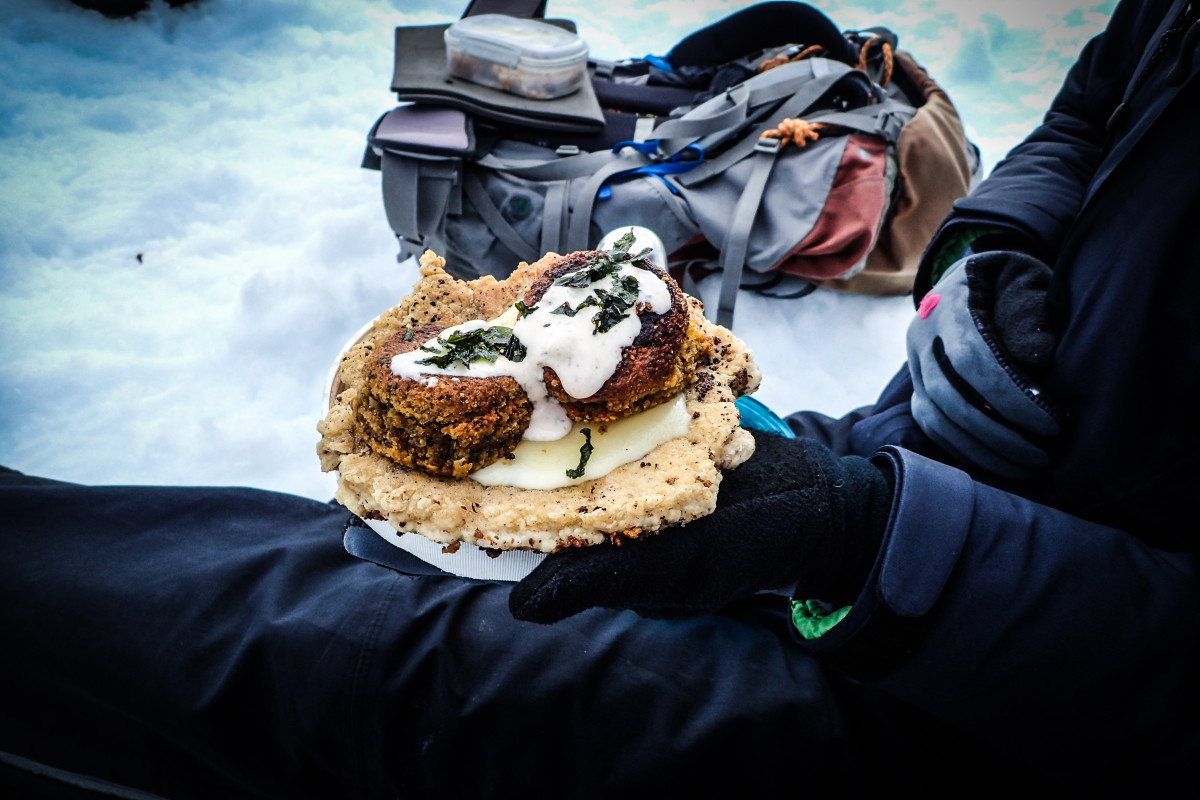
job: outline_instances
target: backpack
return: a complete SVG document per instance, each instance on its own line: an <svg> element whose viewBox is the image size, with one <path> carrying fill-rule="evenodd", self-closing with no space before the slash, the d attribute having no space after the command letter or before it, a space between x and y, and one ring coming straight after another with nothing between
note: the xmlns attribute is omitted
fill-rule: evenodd
<svg viewBox="0 0 1200 800"><path fill-rule="evenodd" d="M582 88L553 101L526 98L447 75L443 25L397 27L393 88L402 104L382 115L369 132L363 166L381 170L385 213L399 243L401 260L432 250L446 257L448 271L465 280L487 274L499 277L548 253L593 249L608 232L633 225L649 228L661 240L670 270L686 290L699 297L701 282L710 287L709 315L730 329L739 293L794 299L820 287L863 294L898 295L910 293L921 251L956 200L979 178L980 159L948 97L886 28L841 32L823 13L805 3L782 1L752 5L686 37L665 55L608 62L589 57ZM535 18L574 33L571 21L544 19L545 0L474 0L463 15L500 12Z"/></svg>

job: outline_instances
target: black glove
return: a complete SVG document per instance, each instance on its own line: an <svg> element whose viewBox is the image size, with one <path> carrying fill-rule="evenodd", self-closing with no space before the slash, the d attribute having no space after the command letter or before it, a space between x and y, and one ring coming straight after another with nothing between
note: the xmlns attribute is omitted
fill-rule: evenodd
<svg viewBox="0 0 1200 800"><path fill-rule="evenodd" d="M723 476L715 513L683 525L620 543L569 549L549 556L512 590L509 603L515 618L548 624L593 607L631 609L647 617L676 618L702 615L763 590L783 590L802 598L827 600L837 606L852 603L865 582L879 550L891 506L892 480L890 468L879 468L863 457L838 457L817 441L754 431L756 450L750 460Z"/></svg>
<svg viewBox="0 0 1200 800"><path fill-rule="evenodd" d="M1051 271L1043 262L1017 251L996 251L965 257L952 265L922 300L907 333L909 367L914 383L912 410L917 423L928 436L957 458L1004 478L1026 481L1048 466L1052 446L1060 431L1059 411L1040 386L1052 362L1057 337L1049 321L1045 301Z"/></svg>

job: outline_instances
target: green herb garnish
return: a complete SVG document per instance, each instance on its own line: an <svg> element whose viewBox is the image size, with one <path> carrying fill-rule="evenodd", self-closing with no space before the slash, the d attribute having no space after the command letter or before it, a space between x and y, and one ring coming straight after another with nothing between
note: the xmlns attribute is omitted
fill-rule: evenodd
<svg viewBox="0 0 1200 800"><path fill-rule="evenodd" d="M508 342L504 349L503 354L506 359L517 364L525 359L527 352L527 347L514 335L510 335Z"/></svg>
<svg viewBox="0 0 1200 800"><path fill-rule="evenodd" d="M568 273L555 279L554 284L577 288L584 288L615 272L616 266L602 256L594 264L581 268L574 272Z"/></svg>
<svg viewBox="0 0 1200 800"><path fill-rule="evenodd" d="M638 293L638 280L630 275L619 275L620 266L627 264L644 270L648 267L638 263L652 251L647 247L635 255L630 255L628 250L635 240L632 230L619 238L611 250L599 254L592 264L556 278L554 284L575 288L585 288L608 277L613 279L613 290L596 289L593 295L582 301L573 309L565 303L551 313L574 317L581 309L591 306L599 309L593 318L594 333L605 333L629 315L628 311L636 304Z"/></svg>
<svg viewBox="0 0 1200 800"><path fill-rule="evenodd" d="M501 355L513 362L521 362L525 357L527 349L513 334L511 328L502 325L465 331L456 331L443 338L439 337L432 342L421 345L419 349L432 355L415 363L446 369L457 364L469 369L470 363L477 361L495 362Z"/></svg>
<svg viewBox="0 0 1200 800"><path fill-rule="evenodd" d="M594 449L591 443L591 432L590 428L581 428L580 431L585 437L585 442L580 448L580 460L577 467L573 469L568 469L564 472L568 478L577 479L583 476L588 461Z"/></svg>
<svg viewBox="0 0 1200 800"><path fill-rule="evenodd" d="M599 310L592 319L594 329L593 333L605 333L628 315L626 312L636 303L638 295L638 281L633 276L621 276L615 280L612 292L597 288L594 295L580 304L580 308L586 305L599 305Z"/></svg>
<svg viewBox="0 0 1200 800"><path fill-rule="evenodd" d="M609 252L609 257L617 262L631 262L640 260L646 257L652 252L650 248L645 248L640 252L634 256L630 256L628 251L636 239L632 230L623 235L615 242L613 247Z"/></svg>

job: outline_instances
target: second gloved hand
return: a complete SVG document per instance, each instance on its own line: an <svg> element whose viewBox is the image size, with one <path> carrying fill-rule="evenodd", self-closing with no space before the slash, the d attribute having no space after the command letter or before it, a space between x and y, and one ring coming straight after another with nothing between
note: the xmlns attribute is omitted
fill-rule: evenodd
<svg viewBox="0 0 1200 800"><path fill-rule="evenodd" d="M1049 320L1045 299L1052 270L1040 261L1020 252L995 251L966 257L951 266L924 298L907 332L908 362L914 385L912 415L925 433L954 456L1006 479L1026 480L1046 469L1060 428L1059 411L1039 383L1052 361L1057 338Z"/></svg>
<svg viewBox="0 0 1200 800"><path fill-rule="evenodd" d="M891 470L859 457L838 457L818 442L755 431L756 451L749 461L724 475L714 513L690 523L616 545L602 545L570 549L549 556L511 591L510 608L515 618L548 624L593 607L630 609L649 617L674 618L702 615L763 590L779 590L840 605L851 604L866 580L880 547L892 500Z"/></svg>

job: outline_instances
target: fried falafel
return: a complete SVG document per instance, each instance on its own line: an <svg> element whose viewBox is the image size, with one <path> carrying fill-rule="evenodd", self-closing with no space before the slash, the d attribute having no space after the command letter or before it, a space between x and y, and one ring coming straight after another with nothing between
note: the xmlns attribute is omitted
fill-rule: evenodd
<svg viewBox="0 0 1200 800"><path fill-rule="evenodd" d="M466 330L427 325L401 329L382 341L368 360L357 410L366 443L378 453L403 466L458 479L510 455L528 431L538 398L549 395L570 421L611 422L675 398L693 381L702 339L692 322L685 298L674 279L645 259L636 259L620 251L579 251L552 261L523 296L524 314L529 314L556 284L576 286L576 307L552 309L543 319L563 319L563 315L574 316L590 304L596 307L592 333L604 333L623 318L635 313L640 324L631 343L621 349L619 361L597 391L584 398L570 396L554 366L543 366L540 377L542 385L533 390L509 374L483 375L470 363L484 357L473 351L464 356L453 351L465 349L457 339L472 337L471 349L480 347L479 336L499 332L486 359L492 364L500 357L519 360L515 352L501 353L505 342L521 348L515 327L487 326ZM652 276L666 287L657 304L636 301L639 274L644 282ZM415 361L417 374L398 374L395 357L419 351L428 355ZM456 361L467 370L448 375L441 370Z"/></svg>
<svg viewBox="0 0 1200 800"><path fill-rule="evenodd" d="M390 366L395 355L411 352L435 338L445 329L438 326L423 326L396 331L381 342L367 362L363 388L356 411L367 443L374 451L406 467L434 474L460 478L507 455L516 447L528 425L533 406L517 382L512 377L456 377L440 380L414 380L397 376Z"/></svg>
<svg viewBox="0 0 1200 800"><path fill-rule="evenodd" d="M647 260L635 262L637 267L655 275L664 281L670 293L670 306L665 309L636 309L642 321L641 329L632 343L623 349L621 361L600 390L585 398L573 397L565 390L559 377L552 367L544 368L544 382L550 395L558 401L571 419L605 422L625 417L667 401L684 390L694 378L702 340L701 334L691 320L683 293L675 280ZM531 307L537 304L556 281L594 265L602 253L595 251L582 251L563 257L543 273L526 294L523 302Z"/></svg>

